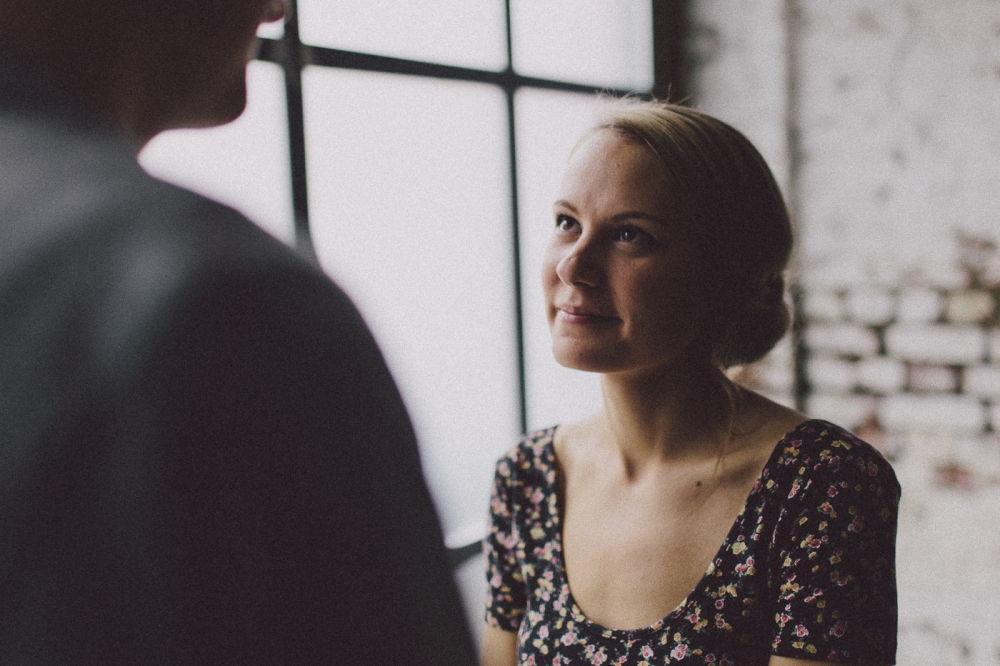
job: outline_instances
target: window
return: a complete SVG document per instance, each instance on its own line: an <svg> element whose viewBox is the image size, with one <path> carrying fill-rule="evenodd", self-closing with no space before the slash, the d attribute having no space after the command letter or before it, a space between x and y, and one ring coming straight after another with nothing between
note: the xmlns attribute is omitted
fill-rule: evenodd
<svg viewBox="0 0 1000 666"><path fill-rule="evenodd" d="M549 234L551 201L568 151L589 122L599 91L644 93L673 84L673 98L678 98L679 0L423 0L414 4L377 0L299 0L286 29L266 28L259 58L250 65L248 110L235 124L211 130L169 132L153 140L140 157L150 172L233 205L279 238L311 254L351 294L380 343L413 417L428 477L449 543L459 545L481 538L495 459L514 444L521 431L571 419L592 411L600 397L595 377L561 368L551 358L538 278L541 252Z"/></svg>

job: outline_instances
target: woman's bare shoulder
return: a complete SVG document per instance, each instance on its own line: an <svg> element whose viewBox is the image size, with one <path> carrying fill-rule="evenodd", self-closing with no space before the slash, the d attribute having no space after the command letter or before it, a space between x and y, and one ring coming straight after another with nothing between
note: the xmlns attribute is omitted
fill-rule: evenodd
<svg viewBox="0 0 1000 666"><path fill-rule="evenodd" d="M768 455L785 435L804 422L810 420L809 416L797 410L781 404L752 390L740 387L741 407L735 430L738 437L745 438L745 445L758 450L761 455Z"/></svg>
<svg viewBox="0 0 1000 666"><path fill-rule="evenodd" d="M600 438L606 436L606 422L601 413L597 413L583 419L558 426L553 436L553 448L562 465L566 464L593 449L599 442Z"/></svg>

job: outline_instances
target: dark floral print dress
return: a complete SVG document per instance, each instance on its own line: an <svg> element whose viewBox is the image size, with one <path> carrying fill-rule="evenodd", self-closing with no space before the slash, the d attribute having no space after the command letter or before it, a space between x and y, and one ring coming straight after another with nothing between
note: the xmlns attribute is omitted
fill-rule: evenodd
<svg viewBox="0 0 1000 666"><path fill-rule="evenodd" d="M890 465L869 445L834 424L812 419L798 426L778 442L734 524L702 579L674 611L658 622L637 630L608 629L588 620L573 599L563 565L560 516L552 428L531 434L498 462L491 503L491 529L485 544L488 567L488 625L518 633L518 665L523 666L706 664L717 666L765 666L772 654L800 659L884 666L895 663L896 634L895 535L900 489Z"/></svg>

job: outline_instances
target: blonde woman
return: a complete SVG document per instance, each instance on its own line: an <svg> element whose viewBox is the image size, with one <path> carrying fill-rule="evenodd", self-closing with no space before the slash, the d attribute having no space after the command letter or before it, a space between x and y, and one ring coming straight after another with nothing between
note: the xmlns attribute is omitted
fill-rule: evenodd
<svg viewBox="0 0 1000 666"><path fill-rule="evenodd" d="M836 425L810 418L728 381L722 370L762 358L784 334L789 323L783 276L792 246L791 226L782 197L764 160L740 133L720 121L687 108L653 101L618 104L574 148L554 212L554 231L542 271L555 357L564 366L601 374L604 408L587 420L532 433L498 463L487 543L489 594L483 666L676 663L739 666L788 666L833 661L881 666L894 663L896 632L894 547L899 488L890 465L873 448Z"/></svg>

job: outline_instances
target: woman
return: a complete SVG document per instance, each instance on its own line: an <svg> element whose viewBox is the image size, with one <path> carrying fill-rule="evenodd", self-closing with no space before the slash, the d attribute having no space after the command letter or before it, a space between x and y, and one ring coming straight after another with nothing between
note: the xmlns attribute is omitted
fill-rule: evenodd
<svg viewBox="0 0 1000 666"><path fill-rule="evenodd" d="M672 663L777 666L833 661L879 665L894 663L896 627L894 545L899 488L891 468L875 450L836 425L812 419L729 382L722 369L758 360L781 338L789 323L782 276L793 244L787 211L770 171L750 142L724 123L689 109L656 102L618 104L575 148L554 210L555 230L542 270L555 358L568 367L601 373L604 408L590 419L531 434L498 463L487 543L489 594L483 666Z"/></svg>

